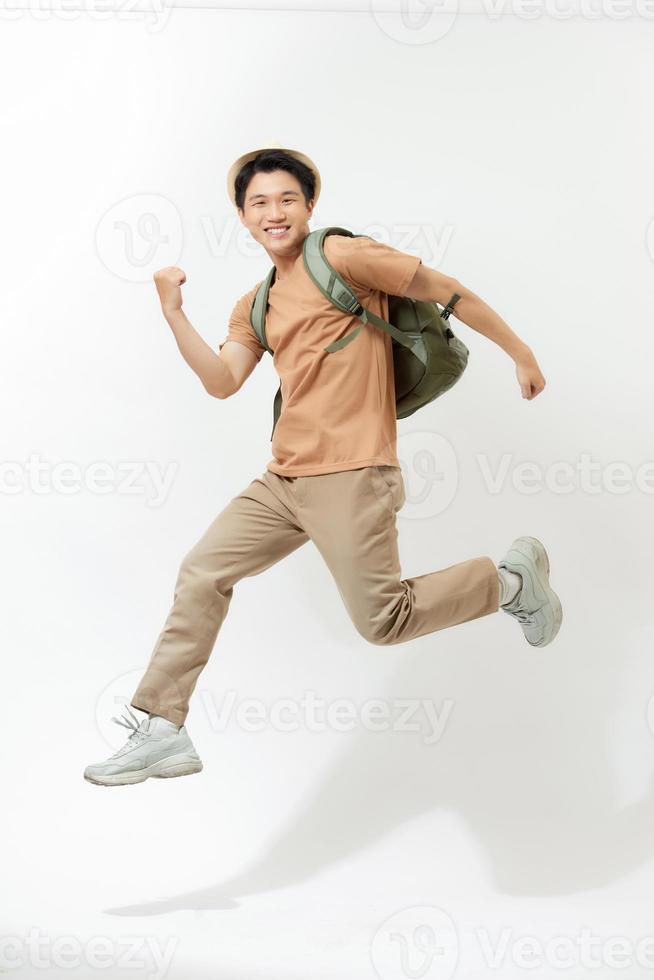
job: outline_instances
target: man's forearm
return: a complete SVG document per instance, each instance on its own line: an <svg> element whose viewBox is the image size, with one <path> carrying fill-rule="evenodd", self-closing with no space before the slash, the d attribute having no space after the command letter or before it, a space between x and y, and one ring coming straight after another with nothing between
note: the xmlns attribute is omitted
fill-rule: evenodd
<svg viewBox="0 0 654 980"><path fill-rule="evenodd" d="M444 307L455 292L461 297L455 305L453 315L467 325L496 343L515 361L523 360L532 355L531 349L517 336L499 315L478 296L454 278L421 263L417 269L405 295L418 300L435 301Z"/></svg>
<svg viewBox="0 0 654 980"><path fill-rule="evenodd" d="M461 297L455 305L453 315L474 330L482 334L502 348L516 362L533 353L529 347L490 306L474 293L458 284L454 291L458 292Z"/></svg>
<svg viewBox="0 0 654 980"><path fill-rule="evenodd" d="M192 325L181 308L164 314L172 330L182 356L197 375L208 392L217 397L226 397L230 394L233 383L233 378L228 368L215 351L205 342Z"/></svg>

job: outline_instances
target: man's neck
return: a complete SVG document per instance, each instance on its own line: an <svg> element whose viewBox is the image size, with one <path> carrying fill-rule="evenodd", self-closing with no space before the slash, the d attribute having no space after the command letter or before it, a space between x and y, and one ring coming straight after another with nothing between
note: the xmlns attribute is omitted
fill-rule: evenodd
<svg viewBox="0 0 654 980"><path fill-rule="evenodd" d="M304 242L304 239L296 253L282 256L274 256L268 253L276 268L275 281L282 281L287 278L293 270L297 261L302 254Z"/></svg>
<svg viewBox="0 0 654 980"><path fill-rule="evenodd" d="M301 251L294 256L275 257L277 258L274 262L276 268L275 279L277 281L283 281L292 271L301 253Z"/></svg>

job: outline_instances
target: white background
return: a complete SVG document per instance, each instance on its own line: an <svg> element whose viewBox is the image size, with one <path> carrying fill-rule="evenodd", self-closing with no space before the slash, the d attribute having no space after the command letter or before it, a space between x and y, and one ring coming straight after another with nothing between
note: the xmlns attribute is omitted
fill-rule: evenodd
<svg viewBox="0 0 654 980"><path fill-rule="evenodd" d="M653 150L654 22L632 5L621 20L606 6L599 16L447 14L418 26L368 12L172 10L156 13L4 9L0 33L2 156L2 409L3 893L4 968L23 977L51 976L165 976L175 980L401 980L406 977L644 977L654 961L626 953L619 971L607 951L613 936L633 944L654 934L649 912L654 881L654 780L651 533L654 479L637 484L637 468L652 461ZM170 607L179 561L220 511L269 461L271 413L277 380L268 356L232 400L212 400L181 357L158 305L151 272L173 262L186 270L185 310L204 338L217 349L234 302L269 269L269 258L242 233L225 191L225 173L236 156L271 140L306 151L322 168L323 192L310 227L337 224L381 238L456 277L490 303L534 350L548 385L534 401L522 400L512 361L484 337L452 320L471 352L467 374L443 399L397 425L408 500L398 519L403 575L418 575L479 554L499 559L517 534L533 534L545 541L564 609L562 632L544 651L529 648L518 625L502 612L394 647L374 647L357 635L326 567L311 542L263 575L241 582L191 705L187 725L206 767L200 776L108 790L83 781L84 766L107 756L128 733L110 721L133 692ZM309 691L325 702L424 699L449 712L442 736L429 744L424 731L310 730L300 715L294 731L215 723L225 697L258 699L268 708ZM134 493L114 482L104 494L84 482L93 463L146 463L175 475L163 500L144 479ZM596 937L594 967L578 954L566 970L546 951L530 969L518 937L578 942L585 928ZM596 462L593 493L577 479L562 493L552 481L553 464L577 465L584 455ZM421 450L436 453L442 476L429 487L412 465ZM167 969L143 961L146 942L174 951ZM516 467L529 460L545 475L527 491ZM108 937L103 969L84 963L98 937ZM608 465L619 462L634 474L617 491ZM52 943L77 941L78 952L57 960ZM30 456L43 464L39 486L27 476ZM430 958L420 937L438 936L441 952ZM25 942L31 929L42 941L40 962ZM482 937L507 945L490 961ZM505 457L506 480L489 484ZM55 468L70 463L67 490Z"/></svg>

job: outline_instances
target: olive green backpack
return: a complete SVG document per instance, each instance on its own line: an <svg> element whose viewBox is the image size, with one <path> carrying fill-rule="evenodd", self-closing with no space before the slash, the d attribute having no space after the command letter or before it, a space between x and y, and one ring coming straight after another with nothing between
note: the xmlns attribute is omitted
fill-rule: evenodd
<svg viewBox="0 0 654 980"><path fill-rule="evenodd" d="M436 302L415 300L408 297L388 296L389 323L363 307L350 286L327 261L323 248L324 239L331 234L353 237L370 237L356 234L336 226L315 230L308 235L303 244L303 258L306 271L322 294L342 311L358 317L362 323L348 334L323 349L330 354L340 350L356 338L365 323L369 323L391 335L394 367L396 410L396 418L405 418L434 400L453 386L465 370L469 354L468 349L449 327L448 318L460 296L455 293L442 311ZM265 319L268 303L268 293L275 279L276 269L274 264L254 296L250 314L251 325L260 343L272 354L265 335ZM274 399L272 436L282 408L281 383Z"/></svg>

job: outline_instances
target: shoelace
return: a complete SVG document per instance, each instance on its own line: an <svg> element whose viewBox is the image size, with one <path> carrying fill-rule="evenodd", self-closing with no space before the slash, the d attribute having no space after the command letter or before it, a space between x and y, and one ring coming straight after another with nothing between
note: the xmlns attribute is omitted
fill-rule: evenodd
<svg viewBox="0 0 654 980"><path fill-rule="evenodd" d="M127 740L126 744L117 751L114 755L122 754L127 748L131 748L135 745L151 737L149 732L141 729L141 723L127 704L125 707L130 716L124 714L122 720L113 716L111 720L133 731Z"/></svg>

